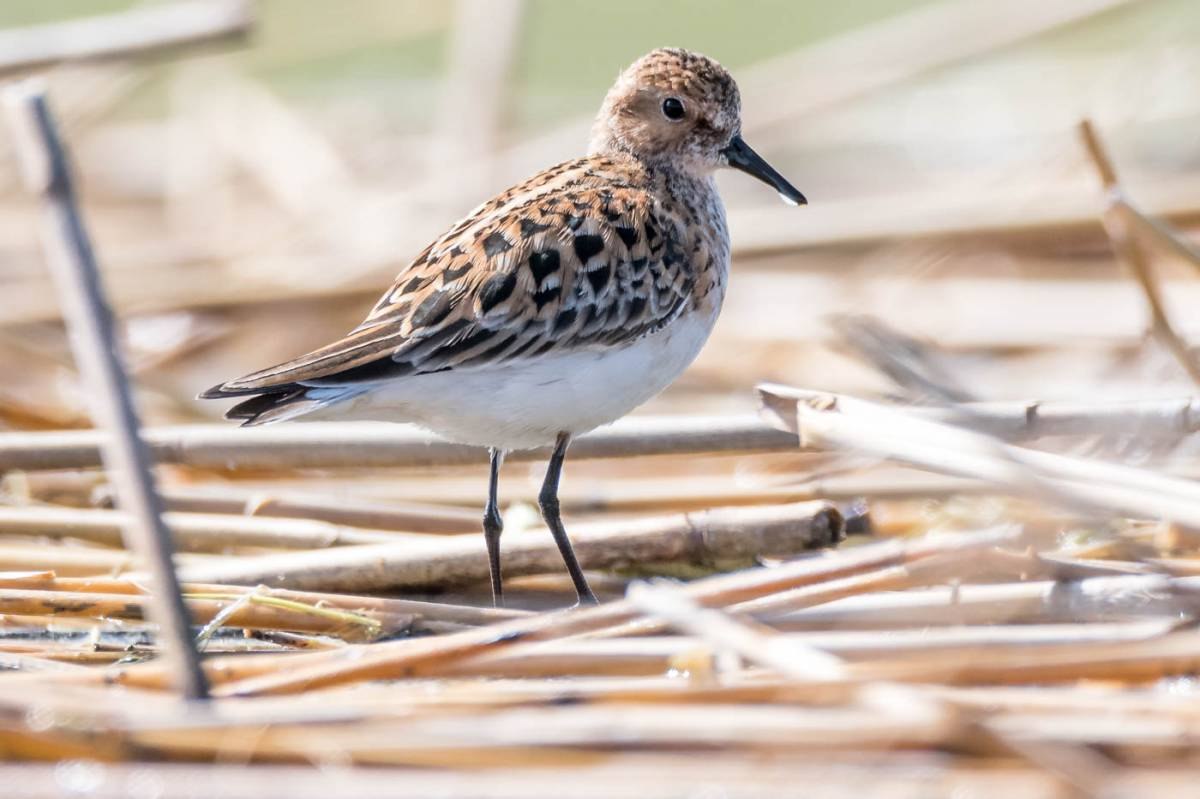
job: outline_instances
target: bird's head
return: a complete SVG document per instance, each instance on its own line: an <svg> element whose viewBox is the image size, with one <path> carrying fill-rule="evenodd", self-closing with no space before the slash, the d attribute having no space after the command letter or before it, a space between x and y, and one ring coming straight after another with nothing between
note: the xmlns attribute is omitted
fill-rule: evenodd
<svg viewBox="0 0 1200 799"><path fill-rule="evenodd" d="M745 172L775 188L786 202L804 204L805 197L759 156L741 138L740 92L732 76L717 62L700 54L676 48L661 48L648 53L624 70L608 93L593 128L590 152L624 152L650 164L667 164L703 177L726 165Z"/></svg>

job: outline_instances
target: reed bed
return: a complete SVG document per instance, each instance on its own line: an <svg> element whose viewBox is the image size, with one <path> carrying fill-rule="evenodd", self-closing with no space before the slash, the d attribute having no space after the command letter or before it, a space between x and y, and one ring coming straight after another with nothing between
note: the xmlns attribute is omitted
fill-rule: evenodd
<svg viewBox="0 0 1200 799"><path fill-rule="evenodd" d="M1084 38L1141 20L1176 23L1184 3L934 1L759 63L741 78L749 136L814 174L813 206L797 214L729 193L735 264L723 320L696 366L644 411L575 441L560 494L567 527L601 605L580 608L535 506L545 452L514 453L503 466L505 608L492 608L481 523L486 455L407 426L355 421L237 430L191 399L200 388L342 334L425 239L484 194L573 149L587 127L573 118L522 137L494 95L511 87L523 4L477 4L478 16L454 16L437 3L340 40L332 23L326 49L446 33L454 38L430 128L401 135L358 107L308 108L224 53L255 46L256 3L186 1L0 33L0 75L42 75L83 188L76 211L91 229L144 424L140 431L164 546L169 544L208 700L181 699L151 557L128 540L127 474L101 468L112 434L92 427L57 300L27 230L38 207L18 192L16 152L0 149L0 370L19 377L0 383L0 797L476 797L1190 797L1200 773L1200 409L1195 351L1200 196L1194 145L1200 109L1189 92L1169 121L1129 119L1046 123L1020 138L1035 168L1010 176L979 160L916 176L954 137L917 142L879 133L879 92L935 86L977 63L1041 70L1078 28ZM120 109L153 81L171 98L163 119L131 121ZM174 167L132 156L141 137L170 142ZM469 133L453 123L463 104L479 109ZM1073 75L1095 68L1087 59L1058 66Z"/></svg>

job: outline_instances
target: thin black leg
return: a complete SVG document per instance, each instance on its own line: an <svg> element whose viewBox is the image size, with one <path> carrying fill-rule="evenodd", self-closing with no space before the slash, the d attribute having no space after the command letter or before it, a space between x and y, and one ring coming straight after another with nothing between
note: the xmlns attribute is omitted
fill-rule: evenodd
<svg viewBox="0 0 1200 799"><path fill-rule="evenodd" d="M488 555L494 607L503 607L503 592L500 565L500 539L503 528L503 522L498 507L498 487L499 471L504 459L505 451L489 448L490 464L489 491L483 519L483 527Z"/></svg>
<svg viewBox="0 0 1200 799"><path fill-rule="evenodd" d="M549 462L546 474L539 496L539 505L543 518L554 538L578 595L579 602L596 604L597 600L586 580L562 523L558 495L559 482L565 457L571 438L568 433L560 433Z"/></svg>

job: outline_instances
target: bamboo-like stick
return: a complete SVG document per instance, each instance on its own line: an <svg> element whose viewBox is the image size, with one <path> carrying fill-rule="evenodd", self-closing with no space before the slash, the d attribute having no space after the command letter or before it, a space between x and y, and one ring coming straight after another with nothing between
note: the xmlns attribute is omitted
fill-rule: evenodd
<svg viewBox="0 0 1200 799"><path fill-rule="evenodd" d="M343 594L297 591L259 586L253 588L241 585L190 583L183 585L186 594L240 594L257 590L263 597L273 597L290 601L357 612L376 612L388 615L405 615L420 619L427 619L471 625L485 624L528 616L527 611L458 605L448 603ZM0 575L0 588L30 589L84 593L129 594L145 594L145 588L133 580L121 578L57 577L51 572L31 572L23 574Z"/></svg>
<svg viewBox="0 0 1200 799"><path fill-rule="evenodd" d="M247 0L182 0L164 6L132 9L108 15L37 26L0 31L0 76L72 61L91 61L149 55L196 45L243 39L253 26L252 4Z"/></svg>
<svg viewBox="0 0 1200 799"><path fill-rule="evenodd" d="M151 572L157 590L150 599L153 619L161 631L165 658L172 666L176 688L186 699L205 699L208 686L192 641L187 609L182 600L172 561L172 540L164 523L148 452L140 436L140 423L133 403L132 392L120 358L113 322L89 238L77 205L65 149L60 139L44 93L32 84L11 87L5 97L27 187L44 200L45 244L50 265L61 294L76 363L92 392L92 413L103 430L103 460L118 488L120 502L129 515L124 531L129 549L138 552Z"/></svg>
<svg viewBox="0 0 1200 799"><path fill-rule="evenodd" d="M19 545L0 543L0 571L32 571L49 570L59 575L70 576L110 575L123 573L138 568L138 559L133 553L94 548L74 547L53 547L42 545Z"/></svg>
<svg viewBox="0 0 1200 799"><path fill-rule="evenodd" d="M824 651L850 661L879 660L935 654L958 659L986 656L987 652L1026 649L1030 647L1066 647L1077 644L1151 640L1172 631L1178 624L1170 619L1149 619L1135 622L1030 624L890 628L885 631L878 629L793 632L780 634L780 638L802 647ZM588 637L548 641L481 655L453 666L446 670L446 676L476 676L492 678L560 678L567 675L661 675L706 644L699 637L660 636L621 639ZM803 680L817 675L803 674Z"/></svg>
<svg viewBox="0 0 1200 799"><path fill-rule="evenodd" d="M1090 437L1108 435L1171 439L1179 438L1200 431L1200 398L1185 397L1171 400L1143 400L1100 402L1031 401L1027 402L971 402L946 406L901 406L896 409L921 419L957 425L1010 441L1030 441L1045 437L1064 436ZM760 384L757 389L766 418L781 429L797 432L795 403L834 406L848 399L842 395L775 384Z"/></svg>
<svg viewBox="0 0 1200 799"><path fill-rule="evenodd" d="M1103 218L1104 227L1116 255L1134 275L1141 288L1151 315L1151 329L1196 384L1200 386L1200 366L1185 340L1176 330L1167 311L1161 290L1137 235L1138 228L1130 229L1128 209L1130 205L1125 198L1112 161L1091 122L1085 119L1079 125L1080 134L1108 196L1108 205Z"/></svg>
<svg viewBox="0 0 1200 799"><path fill-rule="evenodd" d="M241 468L282 470L332 467L435 466L486 463L486 456L480 448L449 443L408 425L366 422L316 422L311 424L240 429L226 425L200 425L146 429L143 435L157 462L215 469ZM572 443L572 459L722 452L785 451L796 447L795 437L773 428L751 415L744 416L628 417L597 431L582 436ZM101 435L93 431L62 431L51 433L0 433L0 470L70 469L98 466ZM546 449L513 452L509 460L538 460L549 456Z"/></svg>
<svg viewBox="0 0 1200 799"><path fill-rule="evenodd" d="M662 585L638 583L630 587L626 597L634 606L648 615L669 623L672 627L700 638L715 648L729 650L753 662L795 679L810 680L835 679L843 676L842 663L839 658L810 645L800 643L794 638L784 638L771 630L760 628L715 609L702 607L681 591Z"/></svg>
<svg viewBox="0 0 1200 799"><path fill-rule="evenodd" d="M1093 622L1118 621L1131 618L1177 617L1200 610L1200 578L1170 578L1159 575L1133 575L1117 577L1097 577L1074 582L1044 581L930 588L840 598L820 606L774 613L764 609L759 619L790 629L850 629L997 623L1062 623L1085 618Z"/></svg>
<svg viewBox="0 0 1200 799"><path fill-rule="evenodd" d="M345 545L422 543L437 538L426 535L356 529L314 520L247 517L219 514L167 513L164 518L178 551L217 553L241 547L259 547L308 550ZM72 538L113 546L121 546L121 532L129 521L126 513L113 510L92 510L39 506L19 507L0 507L0 534L38 536L53 538Z"/></svg>
<svg viewBox="0 0 1200 799"><path fill-rule="evenodd" d="M305 496L293 491L244 490L233 486L204 487L200 488L175 487L161 492L168 510L192 513L219 514L241 514L266 517L311 519L352 527L420 533L462 533L476 531L480 525L480 512L440 505L411 502L372 502L359 499L324 497L320 495ZM111 492L104 491L95 499L105 507L111 505Z"/></svg>
<svg viewBox="0 0 1200 799"><path fill-rule="evenodd" d="M766 553L789 554L835 544L842 536L840 514L825 502L810 502L778 506L726 508L668 517L574 525L571 535L577 556L584 568L601 569L636 563L664 561L701 565ZM442 586L484 581L489 577L483 537L473 535L441 537L420 545L376 545L245 558L183 570L183 579L189 582L263 584L311 590L366 591L401 587ZM548 533L527 533L502 539L502 559L506 576L556 571L561 567L561 555Z"/></svg>
<svg viewBox="0 0 1200 799"><path fill-rule="evenodd" d="M930 421L860 399L839 397L832 405L822 399L819 403L796 402L796 411L802 446L847 447L949 474L989 480L1014 493L1040 499L1051 498L1065 504L1112 511L1139 518L1165 518L1192 529L1200 529L1200 492L1193 481L1170 477L1142 469L1016 447L967 429Z"/></svg>
<svg viewBox="0 0 1200 799"><path fill-rule="evenodd" d="M278 597L264 595L240 605L225 621L225 626L267 630L280 630L338 635L353 640L368 639L408 629L413 623L412 616L383 613L377 610L358 612L325 609ZM109 594L0 588L0 613L39 616L99 619L144 619L152 597L144 594ZM185 601L192 617L198 623L208 623L248 593L187 594Z"/></svg>
<svg viewBox="0 0 1200 799"><path fill-rule="evenodd" d="M847 664L847 671L852 678L959 684L1032 684L1097 679L1146 682L1173 675L1191 673L1200 667L1200 634L1193 632L1178 632L1147 641L1118 642L1084 645L1077 643L1054 650L1050 648L1040 650L1037 658L1030 658L1025 651L990 652L987 658L968 657L961 660L946 658L940 654L930 658Z"/></svg>

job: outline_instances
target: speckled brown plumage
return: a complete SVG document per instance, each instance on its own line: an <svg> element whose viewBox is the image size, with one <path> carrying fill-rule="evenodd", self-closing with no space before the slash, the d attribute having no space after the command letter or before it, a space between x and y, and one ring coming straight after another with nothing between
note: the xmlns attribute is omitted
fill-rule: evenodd
<svg viewBox="0 0 1200 799"><path fill-rule="evenodd" d="M716 225L699 226L697 203L704 199L678 200L661 191L669 178L625 155L595 155L558 165L490 201L430 246L405 269L359 327L344 338L303 357L223 384L220 393L259 391L286 384L344 384L538 356L554 350L621 345L667 325L690 305L706 302L723 281L727 250L723 218Z"/></svg>

